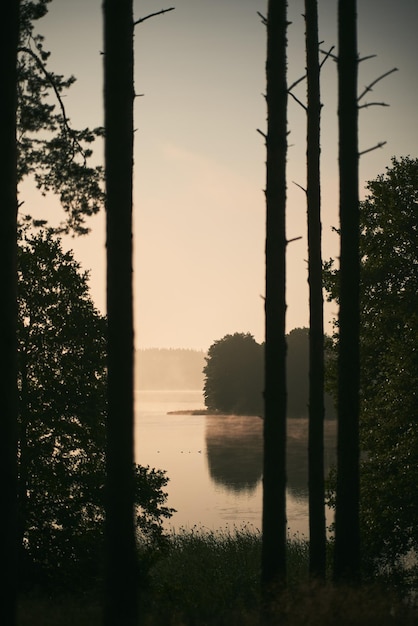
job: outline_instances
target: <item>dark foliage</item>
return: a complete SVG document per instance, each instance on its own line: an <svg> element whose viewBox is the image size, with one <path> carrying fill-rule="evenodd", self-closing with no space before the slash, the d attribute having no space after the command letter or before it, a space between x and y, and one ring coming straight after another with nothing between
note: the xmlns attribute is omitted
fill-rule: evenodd
<svg viewBox="0 0 418 626"><path fill-rule="evenodd" d="M18 173L19 181L28 176L33 176L37 186L44 194L50 191L57 194L66 213L66 220L62 222L58 230L65 232L73 231L79 234L87 233L88 229L85 225L85 217L96 213L102 206L104 197L102 187L103 167L89 165L92 154L92 145L96 139L103 136L103 128L77 130L72 127L68 113L64 106L64 96L66 91L75 81L74 77L65 78L49 71L47 65L50 54L44 47L44 38L35 32L34 23L46 14L49 0L34 2L23 0L20 5L20 38L18 52L17 79L18 100L17 121Z"/></svg>
<svg viewBox="0 0 418 626"><path fill-rule="evenodd" d="M75 583L77 579L84 584L101 573L104 508L106 395L106 319L95 309L89 295L88 274L81 271L71 252L64 252L59 241L49 233L41 232L35 236L26 235L19 246L19 304L18 349L20 407L19 416L19 502L22 582ZM171 510L165 506L166 495L163 489L168 480L163 471L137 466L135 474L135 495L140 536L148 542L158 541L162 535L162 518L171 516Z"/></svg>
<svg viewBox="0 0 418 626"><path fill-rule="evenodd" d="M204 370L205 380L204 386L205 402L207 409L218 412L263 415L264 355L264 344L258 344L250 334L235 333L215 342L209 349ZM286 336L287 346L287 363L288 417L293 418L303 418L307 416L309 397L309 328L298 328L293 330ZM326 418L335 418L334 401L328 392L325 397ZM330 351L330 338L325 339L326 358L332 358Z"/></svg>
<svg viewBox="0 0 418 626"><path fill-rule="evenodd" d="M262 400L263 380L263 352L262 348L249 333L236 333L232 335L228 335L217 341L209 348L204 369L205 379L204 389L205 403L209 410L228 413L261 415L263 404Z"/></svg>
<svg viewBox="0 0 418 626"><path fill-rule="evenodd" d="M17 79L16 74L18 37L19 33L19 0L10 0L4 8L3 22L7 25L2 30L0 41L0 72L2 77L1 96L2 109L0 119L0 197L1 217L0 240L0 276L1 294L0 319L0 352L3 364L0 380L0 391L1 405L0 474L2 478L2 513L0 517L0 551L3 570L6 574L3 578L0 590L0 603L3 622L11 626L16 625L16 574L17 554L15 537L17 521L17 422L18 402L16 380L17 374L16 341L17 310L16 301L17 282L16 269L17 260L16 245L17 215L17 161L16 138Z"/></svg>
<svg viewBox="0 0 418 626"><path fill-rule="evenodd" d="M417 318L416 295L418 291L418 268L416 254L418 247L418 159L406 158L394 159L386 172L367 184L369 194L360 206L361 240L361 409L360 436L364 459L361 466L361 518L363 538L362 549L367 558L395 566L399 558L418 548L417 520L418 516L418 480L417 377ZM330 300L339 298L339 273L332 260L325 267L325 284ZM335 375L331 372L331 387Z"/></svg>

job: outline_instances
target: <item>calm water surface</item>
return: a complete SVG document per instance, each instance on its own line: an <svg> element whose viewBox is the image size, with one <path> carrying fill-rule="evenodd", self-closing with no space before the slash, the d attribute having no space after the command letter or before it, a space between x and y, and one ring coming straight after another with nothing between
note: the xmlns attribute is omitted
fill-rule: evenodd
<svg viewBox="0 0 418 626"><path fill-rule="evenodd" d="M262 491L262 422L260 418L231 416L225 417L181 415L168 412L204 408L203 394L198 391L137 391L136 396L136 418L135 447L136 461L141 464L165 470L170 480L166 489L168 493L168 505L178 510L166 525L168 529L190 528L195 525L213 530L218 530L246 525L261 529ZM306 419L288 420L288 475L287 510L289 533L308 536L307 468L307 439L308 425ZM335 462L335 423L326 423L326 465ZM327 522L332 523L332 513L327 512Z"/></svg>

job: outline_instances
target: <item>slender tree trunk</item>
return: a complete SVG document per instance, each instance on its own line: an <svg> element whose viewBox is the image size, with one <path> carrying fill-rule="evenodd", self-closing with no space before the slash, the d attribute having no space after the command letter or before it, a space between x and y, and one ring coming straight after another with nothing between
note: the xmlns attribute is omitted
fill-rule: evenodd
<svg viewBox="0 0 418 626"><path fill-rule="evenodd" d="M133 13L132 0L104 0L105 131L107 262L108 367L107 471L106 532L106 595L105 626L132 626L137 623L137 567L134 522L134 449L133 432L134 420L133 397L133 324L132 277L132 186L133 164L133 110L134 92L133 69Z"/></svg>
<svg viewBox="0 0 418 626"><path fill-rule="evenodd" d="M2 291L2 299L0 309L0 353L4 367L0 376L1 422L0 453L0 474L2 478L2 511L0 518L1 561L4 574L1 585L0 603L2 616L2 624L9 626L16 624L17 550L16 528L17 524L17 425L18 411L17 388L17 185L16 111L17 107L17 54L19 27L19 0L9 0L3 7L4 28L0 40L0 64L2 80L2 110L0 118L0 199L1 217L0 240L0 283Z"/></svg>
<svg viewBox="0 0 418 626"><path fill-rule="evenodd" d="M309 566L311 576L324 579L326 567L326 529L324 495L324 349L321 239L321 200L320 177L320 117L321 113L318 26L318 13L317 0L305 0L307 79L307 192L309 299L310 322L309 343L309 442L308 455L309 477L309 521L310 541L309 545L310 555Z"/></svg>
<svg viewBox="0 0 418 626"><path fill-rule="evenodd" d="M267 89L266 93L268 124L266 142L267 152L266 175L266 250L265 339L264 437L262 547L262 584L266 600L286 583L286 547L287 531L286 508L286 413L287 407L285 317L286 308L285 285L286 263L286 235L285 228L286 194L287 122L287 83L286 62L287 4L285 0L270 0L268 4L267 29L267 58L266 67Z"/></svg>
<svg viewBox="0 0 418 626"><path fill-rule="evenodd" d="M360 574L359 488L359 320L360 316L359 295L359 203L358 180L358 126L357 73L358 69L356 0L339 0L338 11L338 32L339 48L338 65L339 111L340 224L341 235L340 272L339 349L338 374L338 447L334 578L338 581L356 582Z"/></svg>

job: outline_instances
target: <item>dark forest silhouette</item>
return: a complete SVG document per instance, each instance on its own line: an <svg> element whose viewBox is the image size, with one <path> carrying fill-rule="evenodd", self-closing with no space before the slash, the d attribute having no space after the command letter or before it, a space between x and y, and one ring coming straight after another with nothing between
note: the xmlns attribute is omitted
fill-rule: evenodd
<svg viewBox="0 0 418 626"><path fill-rule="evenodd" d="M1 588L3 616L6 626L16 625L17 576L18 552L30 538L20 525L20 547L16 538L19 517L29 500L25 422L31 403L24 404L29 380L24 351L18 349L18 282L17 260L18 210L17 185L30 172L41 191L57 193L67 216L59 232L86 234L85 218L99 211L106 195L107 271L107 323L106 444L106 485L97 489L105 505L106 540L103 555L105 575L97 584L106 588L101 595L106 626L138 626L138 591L147 592L154 560L166 556L167 537L152 555L147 543L138 568L140 548L134 522L135 468L133 462L134 399L134 357L132 259L133 102L136 97L133 76L135 26L169 8L134 21L132 0L105 0L103 6L104 28L104 96L105 128L75 130L69 125L62 94L74 81L49 72L42 37L33 35L33 23L47 13L47 1L11 0L7 5L7 24L0 50L3 73L3 111L0 127L1 154L0 183L3 216L0 246L2 296L0 342L5 372L0 380L3 406L0 462L5 487L0 537L5 575ZM402 559L416 549L416 423L414 419L416 355L416 256L393 277L393 267L375 267L368 293L362 291L361 271L384 250L388 258L406 258L402 246L416 250L416 222L402 226L394 244L392 236L402 209L416 217L416 162L393 163L400 182L393 188L371 183L374 199L359 203L358 109L383 103L360 104L360 100L386 73L357 94L358 57L356 0L338 0L338 104L340 216L340 269L330 277L332 295L339 303L338 335L334 343L337 365L330 378L338 399L337 473L330 480L330 499L336 510L333 581L349 585L352 594L365 574L372 580L385 573L392 591L398 586L407 595L409 582ZM286 208L287 112L289 89L287 82L287 1L268 0L266 17L260 16L267 30L266 86L267 130L261 133L266 142L265 343L262 347L246 339L261 360L251 376L251 360L243 359L245 394L241 381L229 395L229 411L251 412L261 407L263 434L262 442L263 512L260 559L257 568L257 608L269 608L260 617L283 618L280 592L289 584L286 512L288 416L305 414L307 403L312 404L310 448L310 477L314 479L315 457L322 454L322 372L321 325L310 319L311 352L300 346L295 362L290 348L294 339L307 338L306 329L297 329L286 338L286 250ZM57 432L52 426L45 436L50 445L48 457L66 481L70 478L61 457L67 453L58 442ZM102 167L88 167L93 139L105 136L105 195ZM360 545L361 513L365 532L378 525L384 540ZM386 346L380 351L361 334L361 321L379 329L373 340ZM75 517L61 525L57 514L50 527L58 532L79 529ZM154 510L164 501L165 494L159 494L155 503L146 480L140 489ZM309 380L301 362L311 367L311 391L301 394L302 384L292 388L294 380ZM71 411L73 392L58 383L57 392ZM323 577L323 553L311 561L311 573ZM321 482L316 483L314 500L323 509ZM360 471L360 436L366 453L364 472ZM382 214L396 202L396 210L385 225ZM400 311L394 319L382 315L375 305L377 298L383 312ZM205 387L205 397L215 409L214 390ZM61 553L56 560L57 570L66 571L66 562ZM399 354L386 337L399 336ZM374 203L385 197L374 224ZM375 237L382 234L391 242L387 250ZM35 377L31 379L41 396L45 385ZM309 236L310 283L314 243ZM81 429L87 427L70 414L71 425ZM319 363L317 385L313 384L313 363ZM38 227L29 215L19 216L21 221ZM57 507L67 512L66 502L57 496ZM362 240L367 239L371 249L362 255ZM44 365L52 367L50 352L44 353ZM66 324L60 323L50 330L53 337ZM309 83L317 70L308 62ZM44 579L34 577L33 588L38 590ZM359 354L362 341L366 358L362 364ZM69 559L76 560L69 538ZM372 502L361 505L361 492ZM45 596L51 599L51 588L44 587ZM40 464L31 467L41 477ZM67 441L72 439L63 419ZM393 602L385 614L393 616ZM396 299L388 299L387 286ZM254 476L243 481L253 485ZM53 97L57 110L47 100ZM317 464L322 475L322 457ZM252 400L244 407L243 398Z"/></svg>
<svg viewBox="0 0 418 626"><path fill-rule="evenodd" d="M206 358L204 391L206 407L210 410L240 414L263 415L263 389L264 345L258 344L250 334L236 333L232 335L228 335L212 344ZM287 389L287 418L304 418L308 416L309 398L309 328L296 328L286 335L287 352L286 365ZM326 392L324 397L325 409L326 419L334 419L336 415L334 398Z"/></svg>

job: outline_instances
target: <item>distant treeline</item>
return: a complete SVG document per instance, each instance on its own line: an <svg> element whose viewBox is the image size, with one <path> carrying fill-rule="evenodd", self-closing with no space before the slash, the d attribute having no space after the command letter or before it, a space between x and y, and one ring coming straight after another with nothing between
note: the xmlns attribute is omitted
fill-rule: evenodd
<svg viewBox="0 0 418 626"><path fill-rule="evenodd" d="M136 351L136 361L135 388L143 390L178 390L183 389L202 390L204 382L203 369L205 365L206 352L190 349L141 349Z"/></svg>
<svg viewBox="0 0 418 626"><path fill-rule="evenodd" d="M287 406L288 416L294 418L307 417L308 413L309 393L309 328L295 328L286 336L287 344ZM336 414L335 401L327 391L324 395L325 418L330 419L336 419ZM325 348L325 362L330 358L330 352ZM330 338L325 337L326 346Z"/></svg>
<svg viewBox="0 0 418 626"><path fill-rule="evenodd" d="M136 363L135 388L139 390L177 390L186 389L203 391L205 382L203 370L206 364L207 352L189 349L167 349L141 349L136 351ZM288 346L287 367L288 401L288 417L306 417L307 413L309 389L309 337L307 328L292 330L287 337ZM334 402L327 392L325 398L326 418L335 418L335 411ZM253 363L255 373L263 368L262 355L260 351L260 362ZM262 388L257 393L257 397L262 402Z"/></svg>
<svg viewBox="0 0 418 626"><path fill-rule="evenodd" d="M264 383L264 344L258 344L250 333L234 333L216 341L210 346L206 360L204 386L205 405L209 411L241 415L263 415L264 409L263 393ZM287 349L287 415L291 418L305 418L308 414L309 392L309 328L296 328L286 335ZM324 393L325 418L335 418L336 414L333 400L329 393ZM330 357L331 352L326 348L325 353L326 362ZM330 340L326 338L327 346Z"/></svg>

